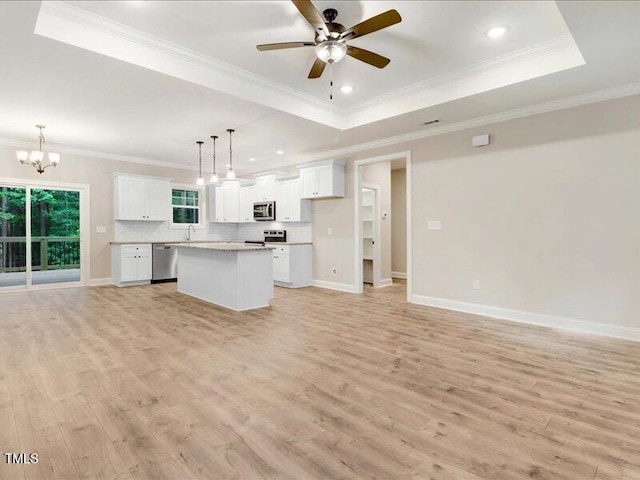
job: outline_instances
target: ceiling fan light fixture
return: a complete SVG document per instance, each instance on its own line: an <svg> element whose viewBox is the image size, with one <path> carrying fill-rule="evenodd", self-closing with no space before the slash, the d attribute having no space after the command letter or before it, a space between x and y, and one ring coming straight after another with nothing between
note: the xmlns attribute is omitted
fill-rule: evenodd
<svg viewBox="0 0 640 480"><path fill-rule="evenodd" d="M344 58L347 52L347 47L345 42L340 40L328 40L317 45L315 49L316 56L323 61L330 64L338 62Z"/></svg>

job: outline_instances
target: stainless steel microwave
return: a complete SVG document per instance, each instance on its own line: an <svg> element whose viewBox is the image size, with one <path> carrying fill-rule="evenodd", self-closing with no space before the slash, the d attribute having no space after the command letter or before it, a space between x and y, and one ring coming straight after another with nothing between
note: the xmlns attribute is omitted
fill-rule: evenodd
<svg viewBox="0 0 640 480"><path fill-rule="evenodd" d="M266 202L258 202L254 203L254 211L253 216L255 221L275 221L276 218L275 203L274 201L270 201Z"/></svg>

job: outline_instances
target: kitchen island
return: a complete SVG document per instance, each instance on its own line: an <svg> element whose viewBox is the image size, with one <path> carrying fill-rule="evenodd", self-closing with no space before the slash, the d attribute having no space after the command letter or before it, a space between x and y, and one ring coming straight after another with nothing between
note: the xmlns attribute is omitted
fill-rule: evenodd
<svg viewBox="0 0 640 480"><path fill-rule="evenodd" d="M211 242L213 243L178 243L178 272L177 291L236 311L249 310L268 306L273 295L273 247L269 246L235 243Z"/></svg>

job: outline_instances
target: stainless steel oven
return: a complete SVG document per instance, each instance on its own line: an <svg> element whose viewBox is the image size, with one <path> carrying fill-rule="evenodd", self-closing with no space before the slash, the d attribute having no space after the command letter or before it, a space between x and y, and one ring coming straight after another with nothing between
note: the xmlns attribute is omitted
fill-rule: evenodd
<svg viewBox="0 0 640 480"><path fill-rule="evenodd" d="M270 201L266 202L258 202L254 203L254 212L253 216L255 221L275 221L276 217L276 207L274 201Z"/></svg>

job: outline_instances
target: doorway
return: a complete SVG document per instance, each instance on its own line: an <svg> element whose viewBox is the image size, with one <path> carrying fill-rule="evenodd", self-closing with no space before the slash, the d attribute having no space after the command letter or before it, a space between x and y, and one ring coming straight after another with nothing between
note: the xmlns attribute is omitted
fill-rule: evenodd
<svg viewBox="0 0 640 480"><path fill-rule="evenodd" d="M66 286L78 286L84 284L88 270L86 250L88 246L83 237L86 214L88 187L67 187L42 184L31 184L0 180L0 291L25 290Z"/></svg>
<svg viewBox="0 0 640 480"><path fill-rule="evenodd" d="M363 293L365 284L370 279L373 286L378 287L387 286L393 283L392 278L404 278L392 270L391 241L390 203L386 202L381 209L380 189L377 194L368 193L379 183L371 184L376 176L371 174L384 164L385 178L390 190L392 168L403 168L406 173L404 178L405 184L405 208L402 212L406 217L403 226L406 230L404 235L399 237L406 242L405 252L406 278L406 297L408 302L411 298L412 286L412 270L411 259L412 255L411 218L411 151L387 155L354 161L354 201L355 219L354 223L355 277L355 283L354 288L356 293ZM374 202L378 211L374 215L374 222L368 223L367 197L372 195L376 198ZM383 247L380 235L381 230L386 232L385 237L387 244L384 257L379 253ZM372 237L376 238L370 246L367 242L366 235L368 228L372 228ZM387 192L386 199L391 199L391 194ZM376 252L378 252L378 262L376 262ZM383 271L376 271L376 266ZM403 283L402 279L395 281ZM384 261L388 256L388 261Z"/></svg>

